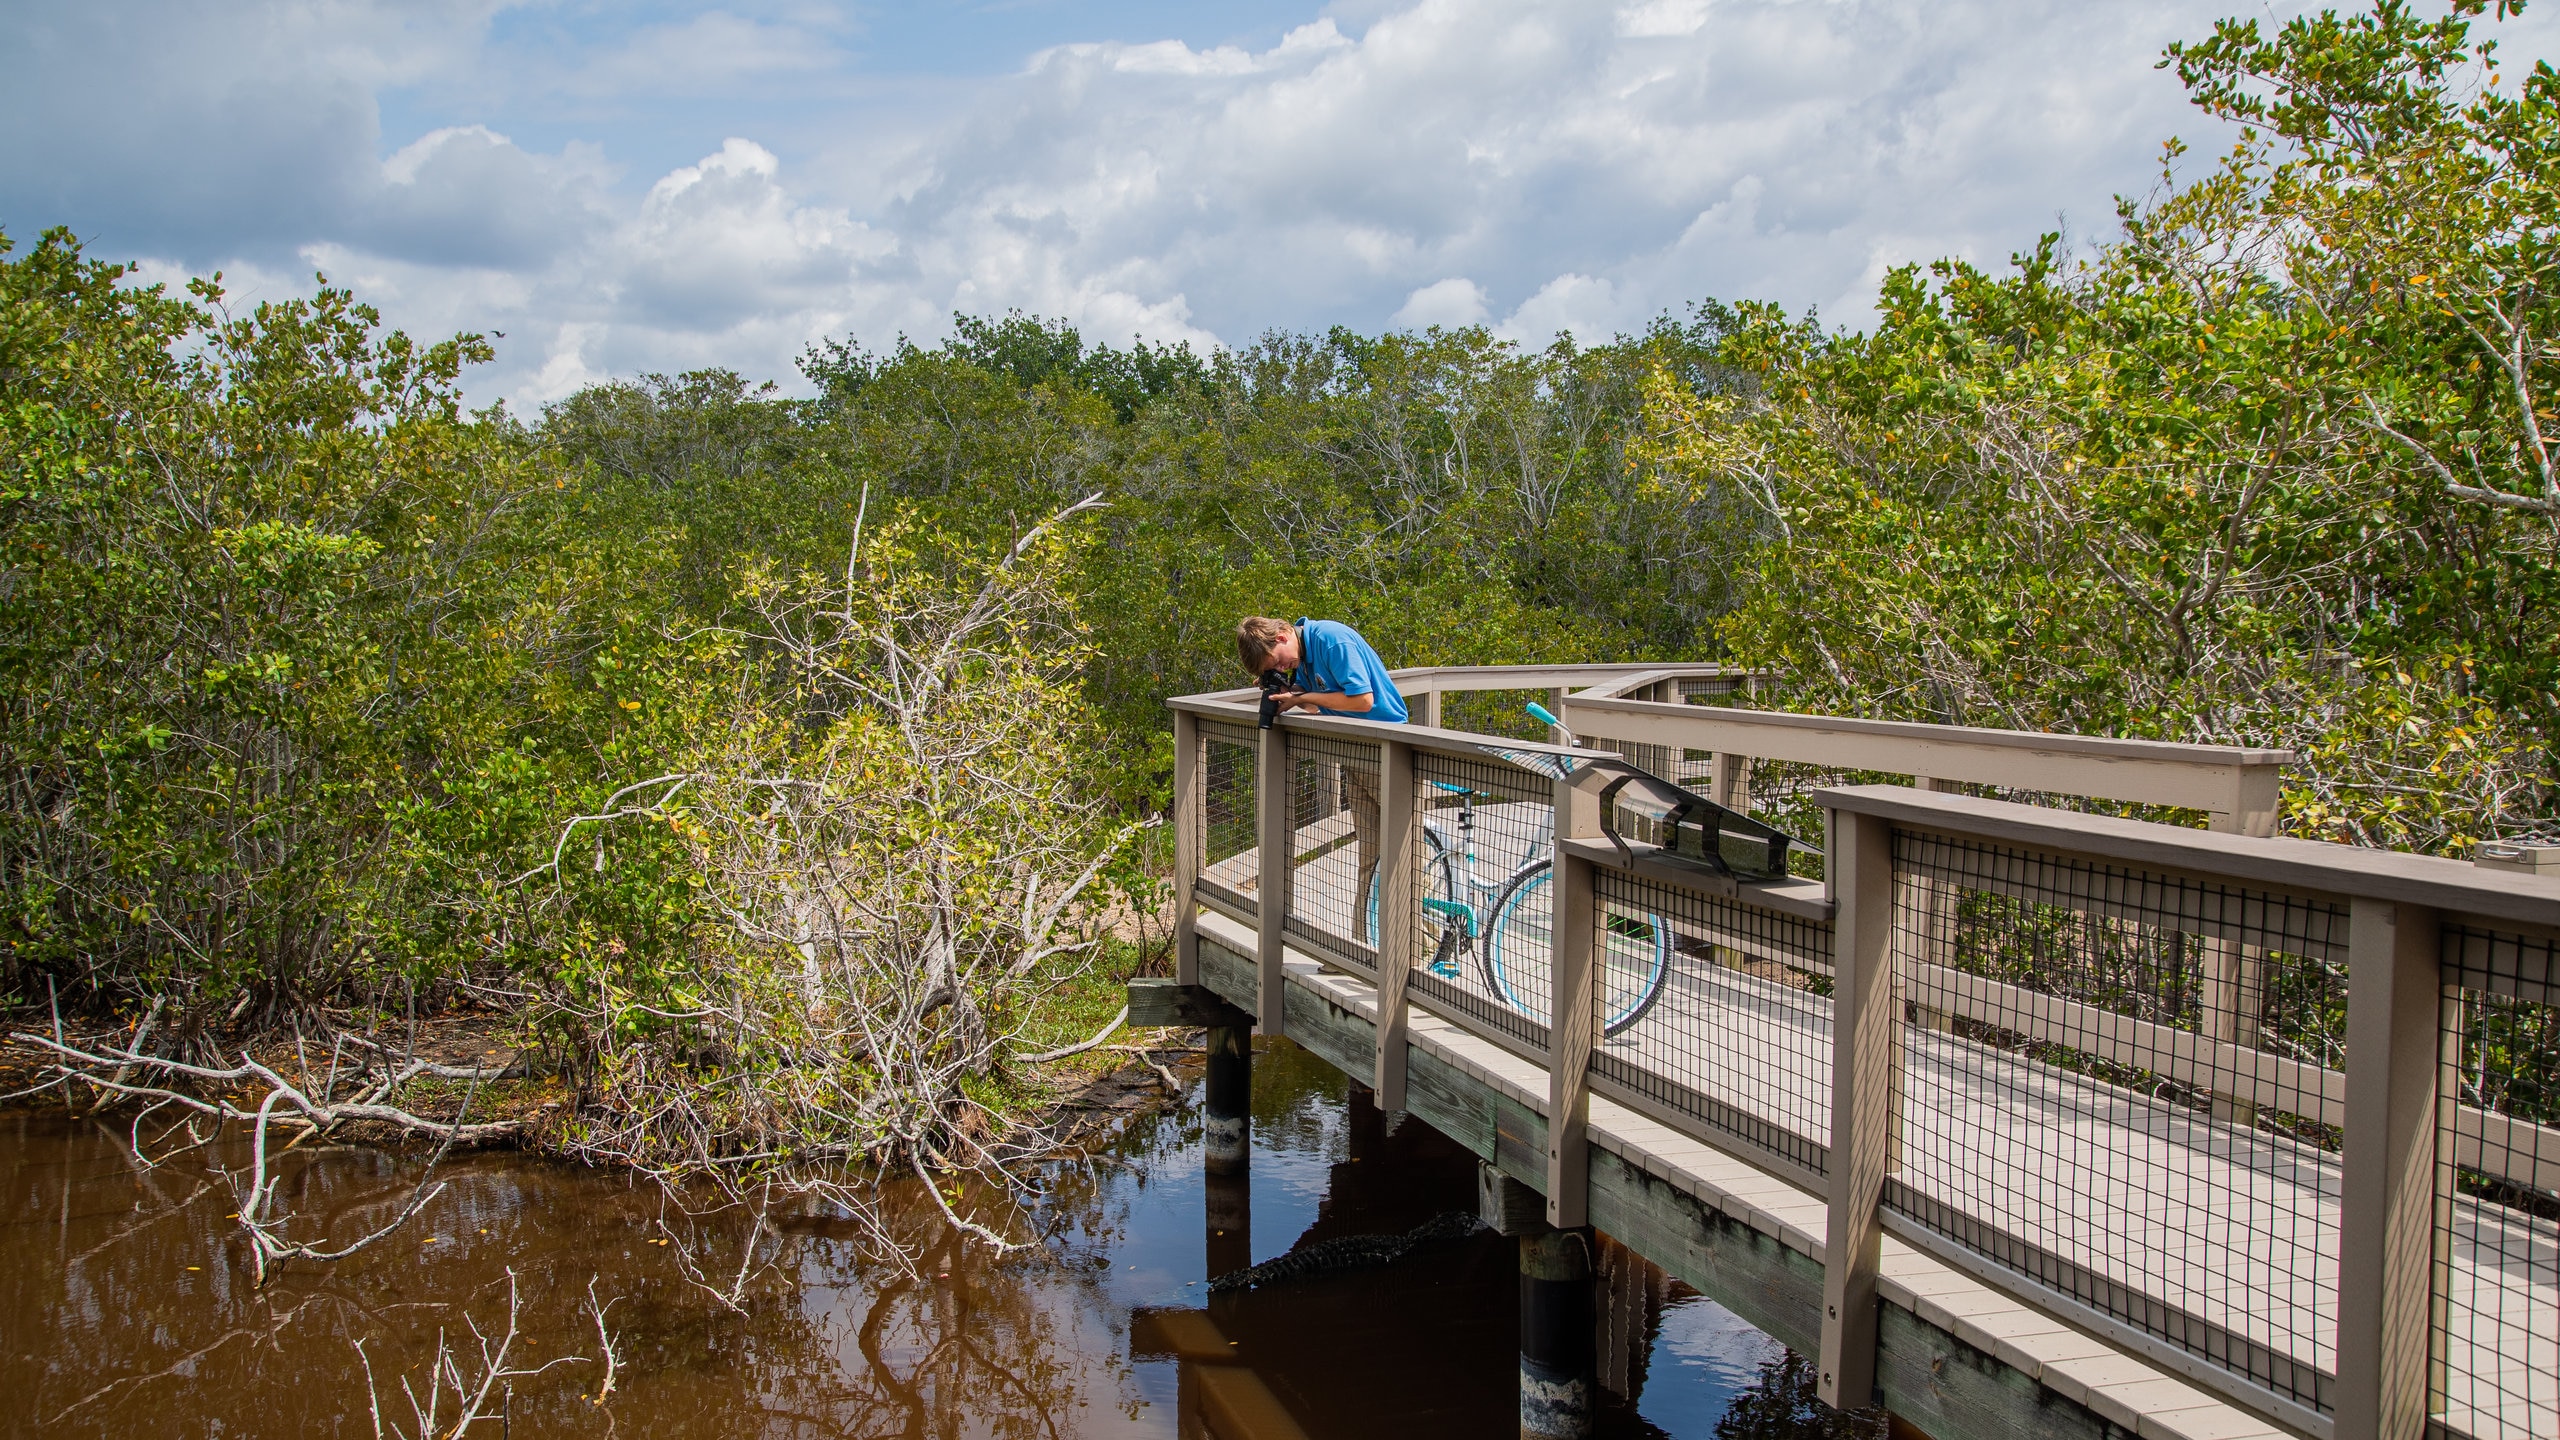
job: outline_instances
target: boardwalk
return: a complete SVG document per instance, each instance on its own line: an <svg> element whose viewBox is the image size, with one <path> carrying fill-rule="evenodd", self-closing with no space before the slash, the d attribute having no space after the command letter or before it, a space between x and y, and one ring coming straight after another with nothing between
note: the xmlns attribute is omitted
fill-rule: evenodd
<svg viewBox="0 0 2560 1440"><path fill-rule="evenodd" d="M2215 1123L2198 1111L1933 1029L1901 1027L1904 1106L1889 1203L1915 1217L1938 1205L1979 1227L1972 1240L2022 1257L2084 1296L2114 1287L2157 1305L2169 1328L2262 1354L2249 1370L2336 1373L2340 1168L2336 1154L2268 1131ZM1831 1001L1774 977L1786 957L1743 952L1744 969L1681 952L1657 1008L1603 1048L1602 1059L1633 1069L1655 1093L1714 1102L1818 1147L1830 1133ZM2560 1435L2560 1224L2466 1196L2455 1198L2444 1389L2452 1428L2479 1437ZM1335 932L1351 929L1354 850L1338 840L1348 817L1335 815L1301 832L1290 912L1304 921L1332 916ZM1484 864L1505 867L1527 828L1483 810ZM1249 894L1254 887L1249 854L1203 877ZM1469 994L1497 1004L1473 965L1453 979ZM1736 936L1684 936L1692 953L1707 939L1734 950Z"/></svg>

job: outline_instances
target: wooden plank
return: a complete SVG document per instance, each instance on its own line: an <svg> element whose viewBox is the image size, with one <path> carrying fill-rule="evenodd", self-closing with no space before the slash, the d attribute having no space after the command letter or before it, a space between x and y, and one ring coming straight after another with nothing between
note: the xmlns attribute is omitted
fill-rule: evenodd
<svg viewBox="0 0 2560 1440"><path fill-rule="evenodd" d="M1892 1413L1935 1440L2115 1440L2123 1432L2082 1405L2068 1401L2005 1362L1924 1321L1900 1305L1885 1304L1879 1316L1878 1391Z"/></svg>
<svg viewBox="0 0 2560 1440"><path fill-rule="evenodd" d="M1789 1347L1808 1354L1819 1346L1822 1265L1744 1222L1680 1190L1607 1147L1594 1146L1591 1167L1591 1223Z"/></svg>
<svg viewBox="0 0 2560 1440"><path fill-rule="evenodd" d="M1252 1018L1203 985L1184 983L1176 979L1138 978L1127 981L1128 1025L1133 1028L1190 1027L1249 1024Z"/></svg>
<svg viewBox="0 0 2560 1440"><path fill-rule="evenodd" d="M1877 1273L1883 1232L1879 1222L1891 1129L1897 1107L1891 1083L1900 1068L1893 1063L1901 1016L1893 1000L1894 875L1890 826L1869 817L1843 814L1834 824L1838 917L1835 932L1834 1042L1824 1305L1817 1392L1824 1403L1843 1409L1862 1408L1872 1401L1877 1343Z"/></svg>

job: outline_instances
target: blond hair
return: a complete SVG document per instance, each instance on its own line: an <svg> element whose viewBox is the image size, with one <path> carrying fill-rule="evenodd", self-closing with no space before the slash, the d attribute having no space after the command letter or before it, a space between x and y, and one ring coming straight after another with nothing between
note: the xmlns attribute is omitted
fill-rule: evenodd
<svg viewBox="0 0 2560 1440"><path fill-rule="evenodd" d="M1258 675L1268 668L1267 661L1280 642L1295 636L1295 627L1279 619L1261 616L1249 616L1236 626L1235 638L1239 659L1247 670Z"/></svg>

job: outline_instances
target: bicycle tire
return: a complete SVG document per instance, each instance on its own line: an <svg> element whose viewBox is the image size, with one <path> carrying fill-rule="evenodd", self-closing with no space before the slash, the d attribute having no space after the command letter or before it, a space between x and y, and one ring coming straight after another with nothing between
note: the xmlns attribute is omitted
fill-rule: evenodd
<svg viewBox="0 0 2560 1440"><path fill-rule="evenodd" d="M1427 853L1425 858L1426 874L1436 875L1438 898L1455 899L1457 888L1453 863L1446 843L1433 827L1425 826L1422 831ZM1383 855L1379 868L1372 875L1361 920L1360 942L1375 948L1379 944L1380 932L1379 916L1381 907L1385 862Z"/></svg>
<svg viewBox="0 0 2560 1440"><path fill-rule="evenodd" d="M1529 975L1514 976L1513 969L1529 969L1505 959L1508 950L1522 961L1551 954L1550 926L1530 920L1552 879L1552 860L1537 860L1516 872L1496 901L1478 953L1483 976L1495 995L1518 1012L1538 1019L1550 1008L1543 984L1535 994L1524 993ZM1671 930L1664 916L1649 915L1633 922L1650 932L1642 937L1609 926L1604 944L1602 984L1610 1008L1603 1021L1603 1036L1616 1036L1642 1020L1662 995L1670 970ZM1545 964L1536 966L1536 976L1543 979Z"/></svg>

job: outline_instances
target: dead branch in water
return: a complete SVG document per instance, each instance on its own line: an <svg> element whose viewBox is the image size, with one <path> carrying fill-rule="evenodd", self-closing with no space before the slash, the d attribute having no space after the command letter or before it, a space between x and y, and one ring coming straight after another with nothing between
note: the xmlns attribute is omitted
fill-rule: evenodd
<svg viewBox="0 0 2560 1440"><path fill-rule="evenodd" d="M128 1147L145 1171L212 1144L224 1123L248 1126L252 1161L245 1173L218 1166L239 1201L234 1219L250 1242L254 1284L264 1285L272 1265L287 1260L337 1261L359 1253L399 1229L442 1191L434 1170L455 1143L515 1134L516 1122L467 1122L478 1081L490 1072L410 1060L393 1066L382 1048L370 1046L384 1062L379 1070L366 1068L355 1097L340 1101L333 1095L341 1072L335 1062L317 1097L244 1052L241 1065L219 1069L141 1052L137 1043L87 1048L47 1036L18 1031L12 1038L49 1055L54 1084L86 1083L97 1091L101 1105L114 1098L146 1101L128 1130ZM390 1221L343 1245L288 1239L283 1232L290 1218L274 1208L278 1190L270 1159L305 1140L351 1122L373 1123L440 1141L408 1200ZM430 1120L390 1102L404 1084L425 1076L468 1079L474 1083L451 1121ZM188 1143L154 1155L141 1130L151 1115L173 1107L184 1117L161 1132L162 1140L183 1131ZM301 1129L284 1147L270 1148L271 1129L279 1123ZM232 1099L244 1086L264 1089L254 1107ZM198 1131L196 1120L212 1120L213 1129Z"/></svg>
<svg viewBox="0 0 2560 1440"><path fill-rule="evenodd" d="M477 1375L467 1375L445 1332L439 1329L436 1350L422 1391L408 1376L401 1376L401 1388L409 1403L414 1429L384 1420L380 1394L362 1340L352 1342L366 1376L370 1417L377 1440L461 1440L474 1424L486 1417L492 1394L503 1386L511 1396L513 1380L540 1374L562 1364L591 1363L587 1356L563 1356L530 1368L509 1368L506 1359L519 1338L520 1299L516 1272L509 1267L506 1329L496 1338L484 1333L466 1311L464 1319L478 1347ZM443 1414L447 1392L458 1409L448 1423ZM598 1329L609 1355L612 1351L598 1311Z"/></svg>

